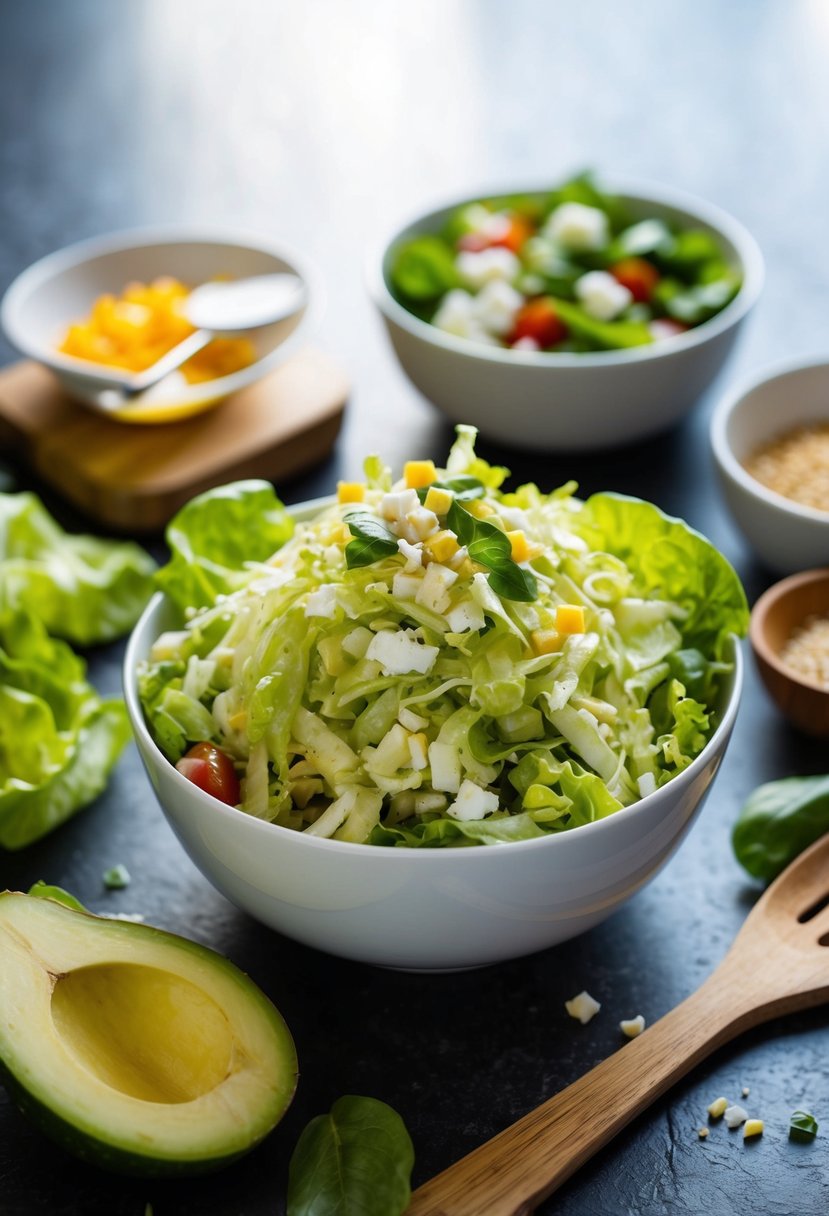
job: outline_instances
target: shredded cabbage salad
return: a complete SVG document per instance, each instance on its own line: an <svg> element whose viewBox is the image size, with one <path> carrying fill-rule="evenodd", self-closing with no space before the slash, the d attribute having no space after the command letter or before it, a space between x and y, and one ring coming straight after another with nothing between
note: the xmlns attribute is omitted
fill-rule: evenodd
<svg viewBox="0 0 829 1216"><path fill-rule="evenodd" d="M571 829L620 811L669 782L701 751L714 729L719 686L729 669L729 634L744 635L749 613L740 581L724 557L701 535L646 502L605 492L579 501L572 483L546 494L531 484L503 493L506 470L475 457L475 428L461 426L444 470L427 461L410 461L397 484L377 456L365 461L365 481L339 485L338 500L295 528L267 482L243 482L200 496L181 512L167 532L173 555L158 581L182 613L182 628L162 634L138 676L148 726L167 757L175 763L193 742L210 741L232 757L241 779L240 811L315 836L386 846L455 846L529 839Z"/></svg>

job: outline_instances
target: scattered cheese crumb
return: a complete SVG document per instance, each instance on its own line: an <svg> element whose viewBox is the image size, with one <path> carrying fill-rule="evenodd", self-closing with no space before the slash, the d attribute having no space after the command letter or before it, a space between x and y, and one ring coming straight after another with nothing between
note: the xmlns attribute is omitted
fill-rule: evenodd
<svg viewBox="0 0 829 1216"><path fill-rule="evenodd" d="M750 1088L746 1086L742 1087L741 1095L744 1097L748 1097L750 1093Z"/></svg>
<svg viewBox="0 0 829 1216"><path fill-rule="evenodd" d="M734 1129L738 1127L746 1121L748 1117L748 1112L742 1107L736 1104L734 1104L725 1108L724 1115L724 1120L726 1124L730 1129Z"/></svg>
<svg viewBox="0 0 829 1216"><path fill-rule="evenodd" d="M726 1097L719 1097L710 1104L707 1109L709 1115L713 1118L717 1119L722 1117L729 1105Z"/></svg>
<svg viewBox="0 0 829 1216"><path fill-rule="evenodd" d="M619 1025L622 1032L625 1036L632 1039L641 1034L645 1027L645 1018L641 1014L632 1019L620 1021Z"/></svg>
<svg viewBox="0 0 829 1216"><path fill-rule="evenodd" d="M498 810L499 802L498 795L491 791L484 789L468 779L464 779L461 783L454 802L449 805L446 812L453 819L465 821L477 821Z"/></svg>
<svg viewBox="0 0 829 1216"><path fill-rule="evenodd" d="M706 1127L700 1127L698 1130L698 1135L699 1139L706 1139L709 1135L709 1129Z"/></svg>
<svg viewBox="0 0 829 1216"><path fill-rule="evenodd" d="M565 1002L566 1011L571 1017L580 1021L583 1025L588 1023L599 1011L601 1006L589 993L583 991L575 997Z"/></svg>
<svg viewBox="0 0 829 1216"><path fill-rule="evenodd" d="M761 1135L764 1129L764 1123L762 1119L753 1118L746 1120L743 1130L743 1138L746 1139Z"/></svg>

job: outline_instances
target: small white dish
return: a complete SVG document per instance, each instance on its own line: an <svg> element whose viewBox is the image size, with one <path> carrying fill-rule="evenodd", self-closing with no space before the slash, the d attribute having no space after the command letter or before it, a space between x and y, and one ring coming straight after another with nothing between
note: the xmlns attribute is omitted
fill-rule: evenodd
<svg viewBox="0 0 829 1216"><path fill-rule="evenodd" d="M829 555L829 513L799 504L761 484L744 468L744 462L760 447L798 426L829 425L829 360L797 360L768 369L723 398L715 410L711 424L710 439L721 491L735 522L760 559L773 571L784 575L826 565Z"/></svg>
<svg viewBox="0 0 829 1216"><path fill-rule="evenodd" d="M294 316L247 333L258 353L254 363L232 374L200 383L189 383L176 372L154 387L140 401L108 415L126 423L152 423L174 421L199 413L264 376L295 350L319 315L321 293L316 273L298 254L266 239L229 232L175 227L124 231L75 244L43 258L22 272L7 290L0 309L0 322L9 341L23 354L50 368L70 395L95 410L101 389L98 376L85 375L85 368L100 373L101 367L62 353L57 349L70 323L88 314L94 301L104 293L119 294L129 281L149 282L158 277L171 276L194 287L216 278L241 278L285 272L300 277L307 290L306 304Z"/></svg>

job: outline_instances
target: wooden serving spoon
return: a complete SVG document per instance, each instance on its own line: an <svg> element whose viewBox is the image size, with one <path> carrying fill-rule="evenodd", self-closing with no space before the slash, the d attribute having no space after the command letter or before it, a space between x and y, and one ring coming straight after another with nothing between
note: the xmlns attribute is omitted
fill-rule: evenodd
<svg viewBox="0 0 829 1216"><path fill-rule="evenodd" d="M526 1216L645 1108L709 1054L739 1034L771 1018L821 1004L829 999L829 834L794 860L757 901L720 966L692 996L586 1075L419 1188L413 1196L406 1216Z"/></svg>

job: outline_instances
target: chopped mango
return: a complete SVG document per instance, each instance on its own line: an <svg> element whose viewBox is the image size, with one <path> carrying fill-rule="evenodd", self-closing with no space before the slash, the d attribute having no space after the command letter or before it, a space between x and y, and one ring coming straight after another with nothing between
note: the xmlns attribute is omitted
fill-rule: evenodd
<svg viewBox="0 0 829 1216"><path fill-rule="evenodd" d="M436 562L445 562L453 556L460 548L458 540L454 533L448 530L442 530L427 538L424 542L424 547Z"/></svg>
<svg viewBox="0 0 829 1216"><path fill-rule="evenodd" d="M483 499L474 499L464 504L466 510L477 519L483 519L495 513L495 509Z"/></svg>
<svg viewBox="0 0 829 1216"><path fill-rule="evenodd" d="M512 559L516 562L522 562L527 560L531 555L531 551L529 543L523 530L507 531L507 536L510 542Z"/></svg>
<svg viewBox="0 0 829 1216"><path fill-rule="evenodd" d="M437 472L433 460L417 460L406 462L404 469L404 478L406 487L410 489L419 489L427 486L436 480Z"/></svg>
<svg viewBox="0 0 829 1216"><path fill-rule="evenodd" d="M563 634L585 633L585 612L583 606L566 604L557 606L556 613L556 629Z"/></svg>
<svg viewBox="0 0 829 1216"><path fill-rule="evenodd" d="M452 504L454 497L451 492L431 485L428 491L424 503L424 507L429 510L433 511L436 515L445 515L449 510Z"/></svg>
<svg viewBox="0 0 829 1216"><path fill-rule="evenodd" d="M564 637L560 633L553 629L538 629L531 632L531 639L534 651L538 655L550 654L560 651L564 641Z"/></svg>
<svg viewBox="0 0 829 1216"><path fill-rule="evenodd" d="M365 483L339 481L337 484L337 501L342 504L349 503L360 503L364 501L366 488Z"/></svg>

